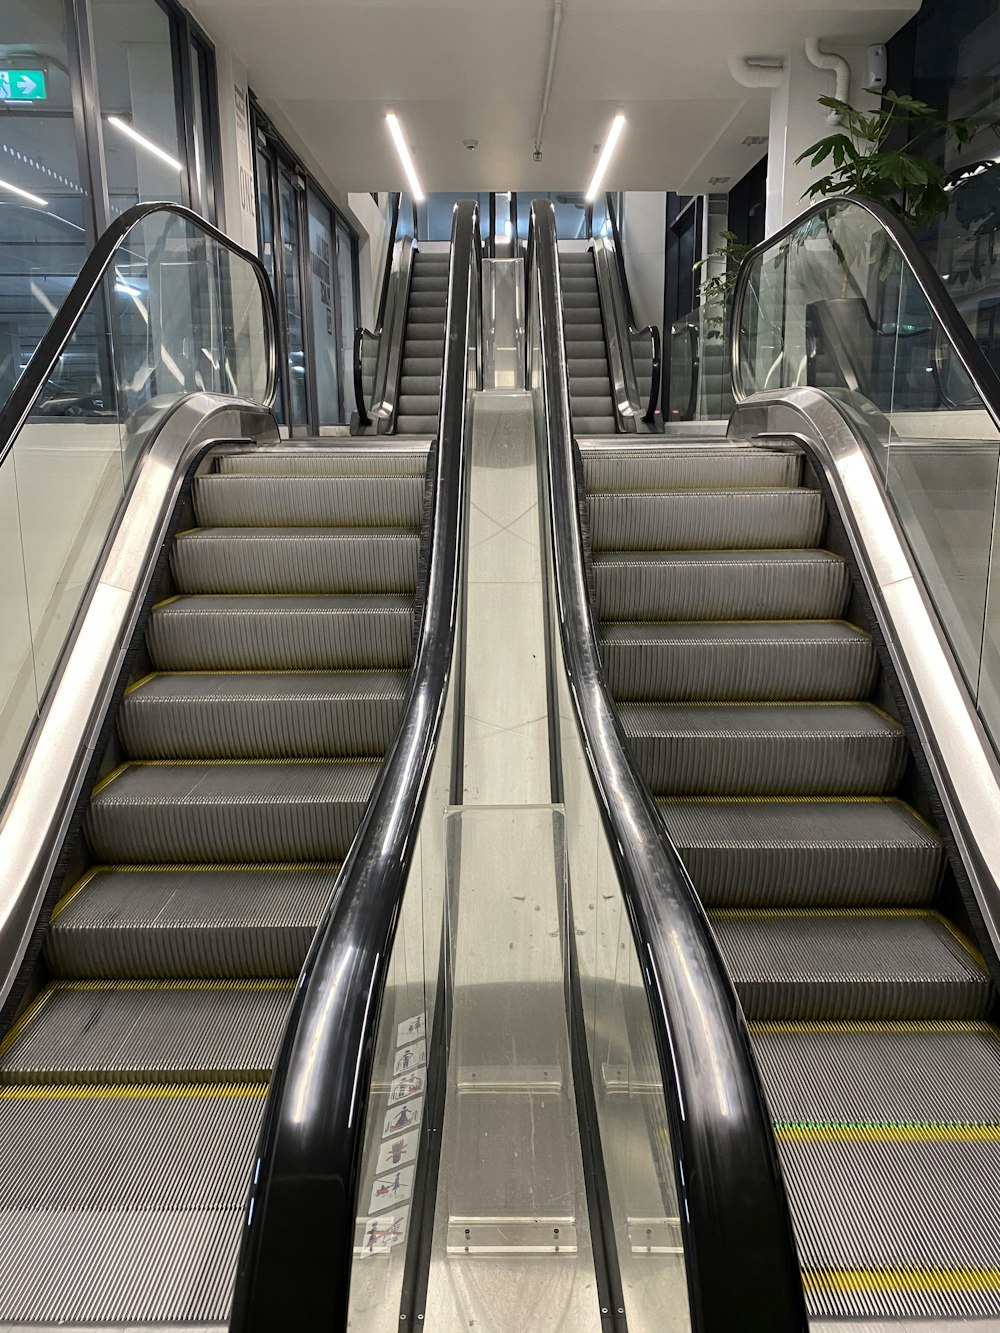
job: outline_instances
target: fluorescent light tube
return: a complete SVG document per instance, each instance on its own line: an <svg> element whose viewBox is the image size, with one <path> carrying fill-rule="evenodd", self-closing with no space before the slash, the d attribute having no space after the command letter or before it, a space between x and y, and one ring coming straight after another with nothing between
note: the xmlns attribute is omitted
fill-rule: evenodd
<svg viewBox="0 0 1000 1333"><path fill-rule="evenodd" d="M31 193L4 180L0 180L0 188L1 188L21 197L42 208L48 208L48 201L41 197Z"/></svg>
<svg viewBox="0 0 1000 1333"><path fill-rule="evenodd" d="M410 188L413 200L418 203L423 202L424 196L418 180L413 162L403 136L402 130L397 117L392 111L386 114L386 121L405 172Z"/></svg>
<svg viewBox="0 0 1000 1333"><path fill-rule="evenodd" d="M619 112L614 118L605 143L601 153L586 197L588 203L593 202L599 193L610 160L625 124L625 116Z"/></svg>
<svg viewBox="0 0 1000 1333"><path fill-rule="evenodd" d="M181 163L156 144L134 129L132 125L117 116L113 115L107 118L108 122L135 142L179 172L183 169Z"/></svg>

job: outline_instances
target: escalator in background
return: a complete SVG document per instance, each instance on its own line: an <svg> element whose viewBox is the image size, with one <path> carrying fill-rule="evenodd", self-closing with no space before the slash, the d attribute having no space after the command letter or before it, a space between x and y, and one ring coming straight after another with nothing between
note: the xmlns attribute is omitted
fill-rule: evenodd
<svg viewBox="0 0 1000 1333"><path fill-rule="evenodd" d="M1000 436L992 375L935 277L893 221L866 206L839 202L816 210L753 252L741 274L734 317L737 408L727 440L677 438L669 449L581 445L595 618L620 729L707 911L748 1022L782 1160L811 1320L825 1329L869 1321L925 1320L931 1330L1000 1318L1000 1029L997 1025L997 857L990 855L1000 784L992 745L991 609L987 589ZM852 349L868 372L861 384L844 368L834 397L804 385L816 363L816 290L850 285L906 311L906 323ZM921 358L935 341L963 389L961 415L929 396ZM986 500L969 484L985 470ZM982 571L980 602L966 581ZM952 509L949 533L934 500ZM977 509L986 505L991 519L977 528ZM877 403L861 385L880 385Z"/></svg>
<svg viewBox="0 0 1000 1333"><path fill-rule="evenodd" d="M119 479L102 512L83 494L72 550L90 554L60 650L17 759L0 821L4 879L5 1036L0 1047L0 1231L5 1241L0 1281L0 1322L5 1326L220 1326L228 1320L248 1190L270 1163L257 1143L275 1061L286 1076L297 1008L309 1002L326 953L319 941L335 890L349 898L355 864L369 846L360 830L378 800L412 811L423 787L419 764L386 785L385 757L403 731L433 753L434 709L407 710L414 656L448 652L448 619L423 614L431 576L458 558L428 551L438 514L433 485L446 443L371 441L358 448L306 442L282 448L267 404L274 391L273 312L261 264L183 208L141 206L103 237L0 418L7 441L0 473L31 456L43 430L32 411L63 356L111 310L110 332L88 345L95 367L126 369L132 346L117 315L117 258L129 252L131 291L148 279L150 338L160 297L169 295L177 328L177 259L197 278L188 339L220 374L216 391L169 346L152 345L152 363L173 366L172 393L136 404L120 378L106 401L120 406L106 473ZM27 566L7 572L33 590L46 570ZM377 845L396 869L407 861L389 839ZM329 1299L327 1270L312 1274L321 1303ZM88 424L73 420L60 428L83 441ZM460 435L466 402L464 365L456 424ZM342 949L355 943L348 930L333 937ZM34 534L23 532L26 558L35 552ZM40 671L39 639L28 646Z"/></svg>
<svg viewBox="0 0 1000 1333"><path fill-rule="evenodd" d="M403 206L403 195L392 195L387 246L375 331L360 328L356 331L354 355L355 412L351 422L353 434L397 434L431 436L437 430L444 348L450 248L450 241L416 241L417 211L415 205Z"/></svg>
<svg viewBox="0 0 1000 1333"><path fill-rule="evenodd" d="M663 431L659 407L660 371L660 331L652 326L636 329L614 196L606 195L606 222L589 241L561 241L559 248L563 315L574 432L584 436ZM588 208L587 218L592 220L593 210Z"/></svg>

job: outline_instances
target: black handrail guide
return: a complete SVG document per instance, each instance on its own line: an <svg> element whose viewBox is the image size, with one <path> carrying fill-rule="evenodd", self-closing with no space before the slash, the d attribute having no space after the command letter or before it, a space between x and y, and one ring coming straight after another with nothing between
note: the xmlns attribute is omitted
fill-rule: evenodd
<svg viewBox="0 0 1000 1333"><path fill-rule="evenodd" d="M476 203L461 201L453 218L442 395L428 581L421 633L401 723L382 768L368 810L343 867L301 973L268 1097L239 1259L231 1333L314 1333L315 1329L346 1331L361 1167L380 1007L451 674L465 511L468 391L482 369L470 346L469 323L478 295L477 255L481 244Z"/></svg>
<svg viewBox="0 0 1000 1333"><path fill-rule="evenodd" d="M135 226L153 213L166 212L184 219L245 262L253 269L261 291L267 350L267 385L262 405L270 406L274 400L277 368L276 353L276 316L273 296L267 270L259 257L242 247L196 212L182 205L167 201L152 201L135 205L122 214L104 231L87 257L78 275L0 411L0 466L5 459L97 290Z"/></svg>
<svg viewBox="0 0 1000 1333"><path fill-rule="evenodd" d="M866 212L878 223L901 254L931 311L942 327L947 338L994 424L1000 431L1000 377L990 364L976 338L960 314L943 281L909 229L883 205L857 195L832 196L816 203L748 252L738 270L733 295L730 337L733 393L738 404L748 397L742 381L742 354L740 334L743 311L753 266L758 259L817 216L846 204Z"/></svg>
<svg viewBox="0 0 1000 1333"><path fill-rule="evenodd" d="M558 618L569 685L601 816L622 888L643 976L671 1128L692 1330L700 1333L806 1333L808 1326L801 1277L774 1136L742 1011L701 904L647 787L634 769L603 677L585 573L582 530L574 480L574 460L554 213L550 202L537 199L532 206L528 261L529 281L539 283L541 378L551 497L549 514Z"/></svg>
<svg viewBox="0 0 1000 1333"><path fill-rule="evenodd" d="M615 257L628 325L627 332L630 338L649 335L653 348L650 394L642 420L648 424L653 424L660 398L662 367L662 351L660 329L655 325L648 325L641 328L637 327L625 265L623 245L612 192L606 192L606 208L611 227Z"/></svg>

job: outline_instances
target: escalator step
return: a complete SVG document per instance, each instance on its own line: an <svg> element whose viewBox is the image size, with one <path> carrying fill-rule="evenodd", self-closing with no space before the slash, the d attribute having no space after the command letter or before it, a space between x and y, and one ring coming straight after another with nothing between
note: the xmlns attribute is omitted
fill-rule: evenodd
<svg viewBox="0 0 1000 1333"><path fill-rule="evenodd" d="M405 668L410 662L413 607L412 598L400 595L375 595L225 596L178 596L153 608L147 631L147 643L154 666L161 670L353 670Z"/></svg>
<svg viewBox="0 0 1000 1333"><path fill-rule="evenodd" d="M725 491L692 490L655 493L591 493L587 498L593 550L671 550L812 547L819 543L826 517L820 492L787 487L775 490L758 489Z"/></svg>
<svg viewBox="0 0 1000 1333"><path fill-rule="evenodd" d="M617 422L615 417L611 415L585 416L574 413L572 417L572 426L575 434L590 436L608 436L617 434Z"/></svg>
<svg viewBox="0 0 1000 1333"><path fill-rule="evenodd" d="M436 279L425 278L415 278L411 284L408 311L408 316L411 320L415 311L434 310L440 319L446 305L446 280L443 285Z"/></svg>
<svg viewBox="0 0 1000 1333"><path fill-rule="evenodd" d="M571 380L577 377L597 377L607 381L609 373L607 359L602 347L602 355L590 357L576 356L567 358Z"/></svg>
<svg viewBox="0 0 1000 1333"><path fill-rule="evenodd" d="M424 374L406 373L405 368L400 381L400 397L401 401L413 396L426 397L439 400L440 396L442 377L440 371L435 374Z"/></svg>
<svg viewBox="0 0 1000 1333"><path fill-rule="evenodd" d="M118 720L119 735L129 757L143 759L198 759L371 756L385 753L399 720L408 678L405 672L357 673L161 673L145 678L126 692Z"/></svg>
<svg viewBox="0 0 1000 1333"><path fill-rule="evenodd" d="M81 1088L74 1085L9 1087L0 1092L0 1138L4 1146L0 1190L0 1322L6 1327L132 1328L226 1324L247 1188L257 1143L266 1084L245 1085L184 1085Z"/></svg>
<svg viewBox="0 0 1000 1333"><path fill-rule="evenodd" d="M321 914L330 898L339 865L304 865L107 867L94 867L55 909L45 946L46 961L56 977L96 978L215 977L219 978L297 977Z"/></svg>
<svg viewBox="0 0 1000 1333"><path fill-rule="evenodd" d="M570 396L572 413L574 418L606 417L613 418L614 409L610 395L598 395L594 396L579 392L574 392L571 385Z"/></svg>
<svg viewBox="0 0 1000 1333"><path fill-rule="evenodd" d="M410 286L411 298L416 295L433 293L443 307L446 302L448 276L447 271L429 273L421 266L412 276Z"/></svg>
<svg viewBox="0 0 1000 1333"><path fill-rule="evenodd" d="M744 447L714 446L706 449L584 450L582 454L584 479L588 491L607 493L726 488L730 487L761 488L795 487L800 483L801 457L795 454Z"/></svg>
<svg viewBox="0 0 1000 1333"><path fill-rule="evenodd" d="M757 1024L752 1030L753 1043L774 1120L789 1125L1000 1125L1000 1030L987 1024L943 1023L903 1024L779 1024Z"/></svg>
<svg viewBox="0 0 1000 1333"><path fill-rule="evenodd" d="M443 348L440 355L427 357L407 355L402 362L401 374L403 379L411 377L431 377L437 382L439 388L443 367Z"/></svg>
<svg viewBox="0 0 1000 1333"><path fill-rule="evenodd" d="M195 479L194 500L199 524L204 527L400 527L419 529L422 519L424 485L422 476L329 477L325 476L297 476L290 477L210 474Z"/></svg>
<svg viewBox="0 0 1000 1333"><path fill-rule="evenodd" d="M367 447L363 450L349 448L338 442L334 447L271 447L220 455L216 462L216 472L227 475L374 477L412 476L424 479L428 458L426 450Z"/></svg>
<svg viewBox="0 0 1000 1333"><path fill-rule="evenodd" d="M563 287L563 306L564 314L569 315L577 311L595 312L600 315L600 301L596 283L592 285L566 283Z"/></svg>
<svg viewBox="0 0 1000 1333"><path fill-rule="evenodd" d="M925 1137L918 1129L839 1136L825 1132L778 1142L788 1192L811 1319L845 1320L847 1328L879 1331L926 1328L931 1333L988 1333L1000 1318L1000 1281L995 1222L1000 1206L1000 1127L991 1124L970 1135L945 1129Z"/></svg>
<svg viewBox="0 0 1000 1333"><path fill-rule="evenodd" d="M433 339L427 336L412 337L408 335L404 343L403 364L409 364L411 360L434 361L438 373L443 366L444 348L443 337Z"/></svg>
<svg viewBox="0 0 1000 1333"><path fill-rule="evenodd" d="M421 394L400 394L397 411L399 418L418 416L436 420L440 404L440 395L436 392Z"/></svg>
<svg viewBox="0 0 1000 1333"><path fill-rule="evenodd" d="M586 375L578 373L572 366L570 372L570 388L571 398L575 400L594 398L611 402L611 387L606 366L602 375Z"/></svg>
<svg viewBox="0 0 1000 1333"><path fill-rule="evenodd" d="M864 698L872 686L877 659L869 635L844 621L814 621L650 622L606 622L601 625L602 656L608 683L616 699L710 701L854 700Z"/></svg>
<svg viewBox="0 0 1000 1333"><path fill-rule="evenodd" d="M843 613L849 590L849 574L843 558L818 548L789 550L649 552L607 551L593 555L595 606L600 616L625 620L675 620L832 619Z"/></svg>
<svg viewBox="0 0 1000 1333"><path fill-rule="evenodd" d="M396 426L397 432L401 434L424 435L435 435L438 428L438 417L435 409L434 415L403 414L397 415Z"/></svg>
<svg viewBox="0 0 1000 1333"><path fill-rule="evenodd" d="M407 312L407 331L414 330L419 331L419 336L427 338L431 336L430 329L440 331L440 336L444 337L445 304L433 298L425 304L420 304L421 300L427 300L418 294L415 304L411 299Z"/></svg>
<svg viewBox="0 0 1000 1333"><path fill-rule="evenodd" d="M618 714L639 768L652 790L659 795L679 794L779 796L876 795L894 789L901 777L907 754L905 733L899 724L868 704L776 704L682 705L622 704Z"/></svg>
<svg viewBox="0 0 1000 1333"><path fill-rule="evenodd" d="M909 807L894 799L855 799L799 800L778 798L767 800L662 800L657 801L674 842L706 907L718 908L811 907L916 904L929 901L934 894L942 862L942 846L935 832Z"/></svg>
<svg viewBox="0 0 1000 1333"><path fill-rule="evenodd" d="M420 539L418 532L391 528L259 528L247 529L228 527L194 529L177 535L171 554L171 568L180 593L254 594L329 593L408 593L416 586Z"/></svg>
<svg viewBox="0 0 1000 1333"><path fill-rule="evenodd" d="M84 821L90 847L97 861L122 864L176 862L209 863L330 861L343 859L356 832L381 764L374 760L280 761L128 763L113 772L94 792Z"/></svg>
<svg viewBox="0 0 1000 1333"><path fill-rule="evenodd" d="M930 911L885 911L860 909L852 911L780 912L711 912L712 927L749 1021L867 1020L871 1021L976 1020L983 1019L990 1002L990 979L981 963L942 917Z"/></svg>
<svg viewBox="0 0 1000 1333"><path fill-rule="evenodd" d="M0 1046L0 1083L97 1084L192 1082L236 1083L265 1081L270 1075L293 990L293 981L271 981L55 982L47 986Z"/></svg>

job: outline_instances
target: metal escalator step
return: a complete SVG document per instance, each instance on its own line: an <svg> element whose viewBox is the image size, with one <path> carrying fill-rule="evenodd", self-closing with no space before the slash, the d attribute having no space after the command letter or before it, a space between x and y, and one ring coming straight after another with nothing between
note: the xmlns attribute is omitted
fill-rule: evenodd
<svg viewBox="0 0 1000 1333"><path fill-rule="evenodd" d="M908 805L890 798L796 800L791 798L682 800L665 798L658 801L665 823L706 908L790 908L884 906L928 902L935 892L942 861L942 846L935 832Z"/></svg>
<svg viewBox="0 0 1000 1333"><path fill-rule="evenodd" d="M440 399L442 373L424 374L406 373L405 368L400 380L400 401L415 396L427 396L436 400Z"/></svg>
<svg viewBox="0 0 1000 1333"><path fill-rule="evenodd" d="M412 319L416 311L434 310L439 318L446 307L446 282L442 286L436 282L426 278L416 279L411 283L408 313L408 317Z"/></svg>
<svg viewBox="0 0 1000 1333"><path fill-rule="evenodd" d="M0 1050L0 1083L95 1084L198 1082L235 1083L264 1081L270 1076L293 991L293 981L59 981L49 984L11 1031Z"/></svg>
<svg viewBox="0 0 1000 1333"><path fill-rule="evenodd" d="M119 735L129 757L140 759L198 759L373 756L385 753L399 720L408 680L406 672L352 673L191 673L154 673L127 690L118 718Z"/></svg>
<svg viewBox="0 0 1000 1333"><path fill-rule="evenodd" d="M610 395L590 395L578 392L574 393L571 386L570 398L572 414L578 417L588 417L613 416L614 408Z"/></svg>
<svg viewBox="0 0 1000 1333"><path fill-rule="evenodd" d="M401 375L404 380L411 377L431 377L437 382L439 388L443 367L443 350L440 356L406 356L402 362Z"/></svg>
<svg viewBox="0 0 1000 1333"><path fill-rule="evenodd" d="M381 448L353 449L338 443L334 446L307 446L271 447L220 455L216 461L217 472L228 475L311 476L361 477L366 476L413 476L423 479L426 472L428 455L426 450Z"/></svg>
<svg viewBox="0 0 1000 1333"><path fill-rule="evenodd" d="M4 1327L90 1328L213 1325L228 1318L247 1187L257 1143L266 1084L232 1085L217 1084L86 1088L72 1085L5 1087L0 1094L0 1315Z"/></svg>
<svg viewBox="0 0 1000 1333"><path fill-rule="evenodd" d="M407 364L412 360L433 361L439 373L443 366L444 346L443 337L433 339L425 336L419 337L408 337L404 343L403 364Z"/></svg>
<svg viewBox="0 0 1000 1333"><path fill-rule="evenodd" d="M400 393L397 410L399 418L416 416L420 416L436 419L440 404L440 393L412 394L406 394Z"/></svg>
<svg viewBox="0 0 1000 1333"><path fill-rule="evenodd" d="M301 865L238 865L218 867L204 865L104 866L93 868L56 907L45 943L46 962L55 976L76 978L297 977L321 915L331 895L339 865L313 863Z"/></svg>
<svg viewBox="0 0 1000 1333"><path fill-rule="evenodd" d="M86 835L96 861L115 864L340 861L345 856L362 817L381 764L372 760L143 762L124 764L95 789L84 820Z"/></svg>
<svg viewBox="0 0 1000 1333"><path fill-rule="evenodd" d="M1000 1125L1000 1030L985 1023L771 1023L755 1025L750 1032L774 1121L789 1125L871 1126Z"/></svg>
<svg viewBox="0 0 1000 1333"><path fill-rule="evenodd" d="M617 432L617 419L611 415L586 416L575 413L572 416L572 426L575 433L590 436L613 435Z"/></svg>
<svg viewBox="0 0 1000 1333"><path fill-rule="evenodd" d="M876 795L893 790L901 779L907 752L905 733L899 724L869 704L655 704L621 704L618 714L636 761L651 790L658 795L680 794L777 796Z"/></svg>
<svg viewBox="0 0 1000 1333"><path fill-rule="evenodd" d="M600 315L600 301L596 284L584 286L581 282L579 286L567 284L563 286L562 296L564 315L569 315L577 311L584 311L590 314Z"/></svg>
<svg viewBox="0 0 1000 1333"><path fill-rule="evenodd" d="M653 493L592 493L587 497L593 550L668 550L770 548L805 548L819 544L826 516L820 492L788 487L772 490L758 489L726 491L693 490Z"/></svg>
<svg viewBox="0 0 1000 1333"><path fill-rule="evenodd" d="M990 1002L990 977L962 939L939 914L920 910L833 909L824 911L712 911L710 915L718 943L749 1021L859 1021L978 1020L984 1017Z"/></svg>
<svg viewBox="0 0 1000 1333"><path fill-rule="evenodd" d="M231 474L210 474L195 479L194 504L200 527L382 527L419 529L422 521L424 485L422 476L366 476L354 477L296 476L286 477Z"/></svg>
<svg viewBox="0 0 1000 1333"><path fill-rule="evenodd" d="M602 350L602 355L590 357L568 355L567 359L571 379L578 376L583 377L597 377L607 381L609 373L607 359Z"/></svg>
<svg viewBox="0 0 1000 1333"><path fill-rule="evenodd" d="M438 427L438 417L436 410L433 415L403 414L397 415L396 429L399 434L412 434L417 435L436 434Z"/></svg>
<svg viewBox="0 0 1000 1333"><path fill-rule="evenodd" d="M871 691L877 659L869 635L844 621L819 621L603 622L600 627L602 655L609 687L616 698L628 700L745 701L844 701L862 699Z"/></svg>
<svg viewBox="0 0 1000 1333"><path fill-rule="evenodd" d="M411 295L422 293L430 293L441 294L441 304L444 305L447 289L448 275L446 269L440 272L429 272L422 266L416 269L411 279L410 288Z"/></svg>
<svg viewBox="0 0 1000 1333"><path fill-rule="evenodd" d="M720 445L702 449L691 448L598 450L586 449L582 451L583 474L588 491L607 493L755 487L771 489L798 486L801 473L801 455L747 447L728 447Z"/></svg>
<svg viewBox="0 0 1000 1333"><path fill-rule="evenodd" d="M927 1139L904 1133L894 1137L876 1133L860 1140L818 1136L778 1144L790 1202L809 1313L813 1319L845 1320L845 1328L889 1330L926 1328L929 1333L987 1333L1000 1317L1000 1262L995 1221L1000 1207L1000 1133L994 1125L972 1139L946 1133Z"/></svg>
<svg viewBox="0 0 1000 1333"><path fill-rule="evenodd" d="M675 620L830 619L841 615L846 605L850 584L846 562L839 556L816 547L807 549L744 551L609 551L594 553L592 564L595 588L595 607L600 618L623 620Z"/></svg>
<svg viewBox="0 0 1000 1333"><path fill-rule="evenodd" d="M420 540L419 532L403 529L381 528L278 528L248 529L227 527L194 529L177 535L171 553L171 566L177 588L182 593L252 594L333 593L411 593L416 585Z"/></svg>
<svg viewBox="0 0 1000 1333"><path fill-rule="evenodd" d="M572 366L570 372L570 386L571 398L578 400L594 398L611 402L611 386L606 370L603 375L590 375L578 374Z"/></svg>
<svg viewBox="0 0 1000 1333"><path fill-rule="evenodd" d="M431 336L427 330L431 328L440 328L443 336L445 313L445 303L435 299L426 304L419 304L422 298L418 295L416 304L411 300L407 312L407 330L419 330L419 336L426 337Z"/></svg>
<svg viewBox="0 0 1000 1333"><path fill-rule="evenodd" d="M153 665L160 670L353 670L405 668L410 663L413 608L412 598L394 594L344 595L244 596L216 595L175 597L154 607L147 630L147 642Z"/></svg>

